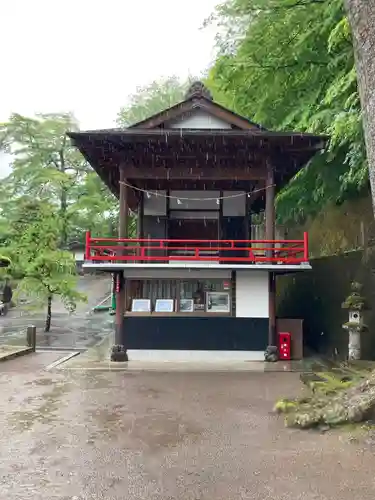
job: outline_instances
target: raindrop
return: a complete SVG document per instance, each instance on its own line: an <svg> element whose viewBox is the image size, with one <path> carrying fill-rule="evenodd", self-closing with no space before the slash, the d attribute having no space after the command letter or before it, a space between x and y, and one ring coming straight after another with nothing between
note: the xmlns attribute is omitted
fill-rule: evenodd
<svg viewBox="0 0 375 500"><path fill-rule="evenodd" d="M146 195L149 200L151 197L150 193L148 192L146 192Z"/></svg>
<svg viewBox="0 0 375 500"><path fill-rule="evenodd" d="M216 199L216 204L219 205L220 203L219 199Z"/></svg>
<svg viewBox="0 0 375 500"><path fill-rule="evenodd" d="M183 204L182 203L180 199L177 199L177 204L179 205Z"/></svg>

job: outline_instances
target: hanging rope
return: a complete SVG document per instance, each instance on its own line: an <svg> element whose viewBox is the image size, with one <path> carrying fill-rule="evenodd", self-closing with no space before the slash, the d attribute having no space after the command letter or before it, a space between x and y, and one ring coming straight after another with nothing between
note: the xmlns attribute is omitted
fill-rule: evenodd
<svg viewBox="0 0 375 500"><path fill-rule="evenodd" d="M178 201L207 201L222 200L245 196L249 197L255 193L262 191L264 191L269 188L275 186L275 184L252 190L253 191L238 193L226 196L218 196L210 198L195 198L175 196L163 194L159 192L155 191L146 190L130 184L124 181L120 181L120 183L128 187L137 191L145 193L149 197L153 196L171 199L176 199L178 203Z"/></svg>

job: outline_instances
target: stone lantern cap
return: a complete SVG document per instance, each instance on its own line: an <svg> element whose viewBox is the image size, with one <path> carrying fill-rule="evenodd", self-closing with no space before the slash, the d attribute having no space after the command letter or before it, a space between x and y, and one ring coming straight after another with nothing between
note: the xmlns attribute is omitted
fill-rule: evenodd
<svg viewBox="0 0 375 500"><path fill-rule="evenodd" d="M356 281L351 284L351 292L343 303L342 306L343 309L347 309L349 313L349 321L343 324L343 328L350 331L354 331L361 332L367 330L367 326L363 322L363 316L362 312L369 308L365 298L361 294L362 289L362 285Z"/></svg>
<svg viewBox="0 0 375 500"><path fill-rule="evenodd" d="M342 304L342 308L350 311L354 311L359 312L366 310L369 308L366 300L361 293L362 291L363 285L357 282L351 282L351 290L348 296Z"/></svg>

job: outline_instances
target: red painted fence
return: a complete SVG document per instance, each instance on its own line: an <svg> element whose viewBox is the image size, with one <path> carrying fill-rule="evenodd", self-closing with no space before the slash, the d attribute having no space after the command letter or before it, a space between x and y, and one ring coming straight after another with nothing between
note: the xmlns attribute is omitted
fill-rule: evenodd
<svg viewBox="0 0 375 500"><path fill-rule="evenodd" d="M173 261L197 261L202 262L207 261L231 263L244 263L297 264L308 262L308 234L304 233L304 240L213 240L145 239L93 238L88 231L86 237L86 247L85 260L96 262L117 262L122 261L130 263L167 263Z"/></svg>

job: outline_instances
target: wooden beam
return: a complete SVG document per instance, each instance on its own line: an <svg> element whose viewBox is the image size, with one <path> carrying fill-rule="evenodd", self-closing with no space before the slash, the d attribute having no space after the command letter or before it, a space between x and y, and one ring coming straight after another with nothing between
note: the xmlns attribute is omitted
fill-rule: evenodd
<svg viewBox="0 0 375 500"><path fill-rule="evenodd" d="M118 286L117 284L116 303L116 319L115 342L115 346L121 346L122 353L126 353L125 343L123 337L124 336L123 325L126 303L126 284L123 271L117 273ZM128 201L127 197L128 193L128 188L126 184L126 179L123 166L119 165L119 172L120 183L119 188L119 217L118 238L126 238L128 233ZM112 353L112 360L117 361L115 350ZM116 253L119 257L123 254L123 250L119 249Z"/></svg>
<svg viewBox="0 0 375 500"><path fill-rule="evenodd" d="M210 114L224 121L229 124L244 130L249 129L256 131L259 130L257 126L246 119L219 105L204 98L190 98L145 120L134 125L129 128L154 129L164 123L183 117L184 114L197 110L203 109Z"/></svg>
<svg viewBox="0 0 375 500"><path fill-rule="evenodd" d="M225 108L213 102L205 100L201 104L202 108L206 110L211 114L217 118L243 130L251 130L255 133L260 132L259 127L245 118L232 112L232 111Z"/></svg>
<svg viewBox="0 0 375 500"><path fill-rule="evenodd" d="M268 163L267 168L267 176L265 190L266 233L266 240L275 240L275 188L274 167L272 163ZM269 279L268 287L269 291L269 325L268 338L269 346L277 346L276 323L276 289L275 291L276 283L275 274L271 271L268 273ZM273 244L270 244L270 250L266 252L268 256L273 257Z"/></svg>
<svg viewBox="0 0 375 500"><path fill-rule="evenodd" d="M124 173L128 179L139 180L159 179L162 180L239 180L261 180L267 178L267 173L265 169L261 168L240 169L235 167L226 169L222 168L206 167L177 167L170 168L156 167L154 168L125 166Z"/></svg>
<svg viewBox="0 0 375 500"><path fill-rule="evenodd" d="M266 233L266 240L275 240L275 185L274 170L273 166L270 162L267 166L267 175L265 189L265 199Z"/></svg>
<svg viewBox="0 0 375 500"><path fill-rule="evenodd" d="M120 207L119 214L119 227L118 234L119 238L127 238L128 228L128 209L129 211L128 202L128 188L126 184L127 181L125 171L125 167L120 165L119 170L120 170L119 181L119 194L120 192L119 203Z"/></svg>

